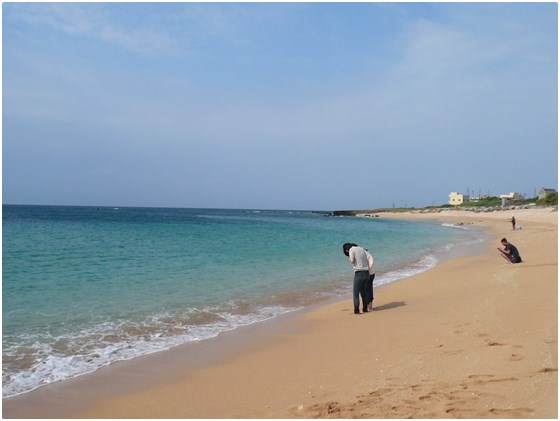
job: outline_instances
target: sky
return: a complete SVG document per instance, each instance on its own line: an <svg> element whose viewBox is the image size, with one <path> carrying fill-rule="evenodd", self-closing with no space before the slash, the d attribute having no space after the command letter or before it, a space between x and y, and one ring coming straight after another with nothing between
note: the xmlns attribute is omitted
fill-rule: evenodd
<svg viewBox="0 0 560 421"><path fill-rule="evenodd" d="M2 203L17 204L327 210L447 204L449 192L498 195L516 191L532 196L543 187L558 188L558 7L556 3L6 3L2 3Z"/></svg>

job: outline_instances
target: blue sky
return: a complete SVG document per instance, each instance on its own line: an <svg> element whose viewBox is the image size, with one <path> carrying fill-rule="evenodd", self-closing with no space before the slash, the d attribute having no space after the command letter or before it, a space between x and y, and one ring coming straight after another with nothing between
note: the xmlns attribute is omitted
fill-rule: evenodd
<svg viewBox="0 0 560 421"><path fill-rule="evenodd" d="M515 191L531 195L542 187L558 187L558 136L557 3L14 3L3 3L3 116L2 151L3 203L40 204L294 209L336 209L445 204L451 191L499 194Z"/></svg>

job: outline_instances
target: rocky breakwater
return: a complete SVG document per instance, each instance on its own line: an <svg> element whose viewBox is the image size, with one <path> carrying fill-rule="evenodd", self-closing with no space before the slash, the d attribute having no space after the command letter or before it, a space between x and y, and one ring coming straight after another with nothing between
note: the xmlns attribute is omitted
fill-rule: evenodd
<svg viewBox="0 0 560 421"><path fill-rule="evenodd" d="M378 217L377 213L385 211L373 209L368 209L370 210L339 210L333 211L328 214L330 216L359 216L374 217Z"/></svg>

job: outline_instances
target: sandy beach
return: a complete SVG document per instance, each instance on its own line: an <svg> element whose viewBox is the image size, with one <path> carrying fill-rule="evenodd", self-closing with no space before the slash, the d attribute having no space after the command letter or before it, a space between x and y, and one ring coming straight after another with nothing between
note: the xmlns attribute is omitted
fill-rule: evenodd
<svg viewBox="0 0 560 421"><path fill-rule="evenodd" d="M557 212L547 209L484 213L448 212L438 214L381 214L386 218L448 221L486 228L490 237L486 251L479 255L456 258L437 265L434 269L375 290L374 312L355 316L350 299L320 307L259 327L244 330L186 348L182 347L119 364L62 384L55 384L21 396L3 400L3 418L423 418L558 418L557 307L558 255ZM501 258L497 250L502 236L518 247L524 262L513 266ZM513 231L507 220L514 215L522 229ZM232 352L221 353L226 346Z"/></svg>

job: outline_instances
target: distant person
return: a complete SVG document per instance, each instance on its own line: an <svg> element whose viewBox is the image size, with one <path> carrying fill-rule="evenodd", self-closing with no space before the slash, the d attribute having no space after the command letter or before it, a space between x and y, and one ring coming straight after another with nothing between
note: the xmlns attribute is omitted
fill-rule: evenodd
<svg viewBox="0 0 560 421"><path fill-rule="evenodd" d="M360 302L359 297L361 294L362 300L362 307L363 313L368 313L368 302L369 298L368 293L368 282L370 277L368 264L367 253L365 249L353 243L345 243L343 246L343 251L345 255L349 257L349 261L353 266L354 271L353 294L354 314L360 314Z"/></svg>
<svg viewBox="0 0 560 421"><path fill-rule="evenodd" d="M498 248L498 249L501 253L503 257L510 261L512 263L518 263L522 262L522 260L518 250L514 245L508 242L506 238L502 238L501 242L504 247L504 249Z"/></svg>
<svg viewBox="0 0 560 421"><path fill-rule="evenodd" d="M515 230L516 226L516 221L514 216L512 216L512 218L508 221L511 222L512 226L512 230Z"/></svg>

